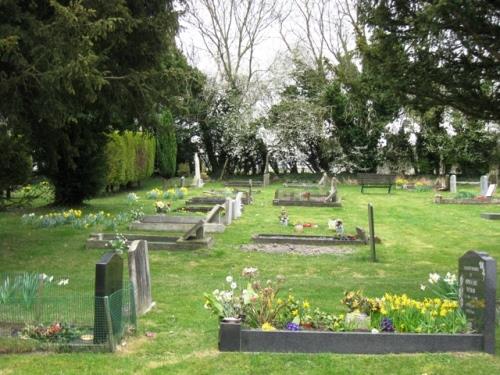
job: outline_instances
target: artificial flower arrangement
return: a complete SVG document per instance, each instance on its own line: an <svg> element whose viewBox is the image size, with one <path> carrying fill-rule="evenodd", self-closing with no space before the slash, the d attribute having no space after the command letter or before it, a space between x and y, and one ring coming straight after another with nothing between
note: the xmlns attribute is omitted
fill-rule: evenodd
<svg viewBox="0 0 500 375"><path fill-rule="evenodd" d="M258 277L258 270L253 267L246 267L242 273L243 281L238 283L231 275L226 277L227 286L221 290L217 289L210 293L205 293L205 308L211 310L220 320L239 321L251 328L259 328L265 331L280 329L295 331L311 329L341 332L345 331L398 332L433 333L458 333L470 331L463 311L458 306L456 290L456 276L449 274L444 278L438 278L432 274L429 279L430 289L437 293L441 293L442 297L428 298L421 300L412 299L405 294L397 295L386 293L382 298L367 298L359 291L346 291L341 302L348 310L342 314L333 314L313 307L307 299L299 300L289 290L287 294L283 291L284 277L280 276L263 282Z"/></svg>

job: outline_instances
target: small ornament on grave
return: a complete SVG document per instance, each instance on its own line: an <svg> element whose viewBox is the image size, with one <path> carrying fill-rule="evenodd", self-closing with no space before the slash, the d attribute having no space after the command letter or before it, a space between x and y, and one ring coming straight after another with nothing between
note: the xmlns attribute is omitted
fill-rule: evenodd
<svg viewBox="0 0 500 375"><path fill-rule="evenodd" d="M344 230L343 221L340 219L337 219L333 220L329 220L328 225L330 230L335 230L337 235L341 238L345 237L344 236Z"/></svg>
<svg viewBox="0 0 500 375"><path fill-rule="evenodd" d="M303 232L304 228L305 227L301 224L297 224L294 226L294 230L299 233Z"/></svg>
<svg viewBox="0 0 500 375"><path fill-rule="evenodd" d="M168 202L166 203L162 201L156 201L155 204L156 212L159 213L166 213L170 211L171 207L171 203Z"/></svg>
<svg viewBox="0 0 500 375"><path fill-rule="evenodd" d="M282 206L281 212L279 218L281 224L285 226L288 226L289 221L288 214L285 208L283 207Z"/></svg>

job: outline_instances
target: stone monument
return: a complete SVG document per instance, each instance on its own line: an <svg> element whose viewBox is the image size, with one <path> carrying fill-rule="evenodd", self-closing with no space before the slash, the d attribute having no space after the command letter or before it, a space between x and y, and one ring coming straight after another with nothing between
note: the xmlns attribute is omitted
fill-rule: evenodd
<svg viewBox="0 0 500 375"><path fill-rule="evenodd" d="M485 196L487 192L489 184L487 175L484 175L480 177L480 194L483 196Z"/></svg>
<svg viewBox="0 0 500 375"><path fill-rule="evenodd" d="M133 287L136 312L137 317L146 313L156 304L152 301L151 288L151 279L149 263L148 248L147 240L136 240L131 243L128 252L128 259L129 279Z"/></svg>
<svg viewBox="0 0 500 375"><path fill-rule="evenodd" d="M484 335L484 351L493 354L495 350L495 314L496 292L496 261L485 252L469 251L459 259L459 303L474 331Z"/></svg>
<svg viewBox="0 0 500 375"><path fill-rule="evenodd" d="M450 178L450 193L457 193L457 186L456 175L451 175Z"/></svg>
<svg viewBox="0 0 500 375"><path fill-rule="evenodd" d="M198 155L198 153L195 153L194 157L195 171L195 175L193 179L192 186L195 187L203 187L204 184L202 178L201 180L200 161Z"/></svg>

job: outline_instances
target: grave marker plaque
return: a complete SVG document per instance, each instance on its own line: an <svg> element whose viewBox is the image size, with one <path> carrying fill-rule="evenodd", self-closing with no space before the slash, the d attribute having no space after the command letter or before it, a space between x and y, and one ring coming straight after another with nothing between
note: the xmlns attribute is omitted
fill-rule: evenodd
<svg viewBox="0 0 500 375"><path fill-rule="evenodd" d="M96 263L95 278L95 307L94 330L94 343L101 344L109 341L111 335L121 333L122 325L122 299L121 295L113 294L123 289L123 260L121 256L114 252L110 252L103 255L101 259ZM108 324L111 319L111 326ZM111 296L112 302L109 301Z"/></svg>
<svg viewBox="0 0 500 375"><path fill-rule="evenodd" d="M469 251L459 259L459 301L460 305L472 327L473 330L484 335L484 350L489 353L494 353L495 347L495 311L496 289L496 261L484 252Z"/></svg>

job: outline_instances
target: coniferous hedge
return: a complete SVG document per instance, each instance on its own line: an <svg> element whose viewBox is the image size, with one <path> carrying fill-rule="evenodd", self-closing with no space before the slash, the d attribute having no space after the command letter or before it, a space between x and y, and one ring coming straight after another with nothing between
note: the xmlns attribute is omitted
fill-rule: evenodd
<svg viewBox="0 0 500 375"><path fill-rule="evenodd" d="M154 166L156 147L155 139L149 134L137 132L126 131L122 133L115 132L110 135L105 149L106 159L106 184L108 189L112 189L116 187L138 182L152 175L154 171Z"/></svg>
<svg viewBox="0 0 500 375"><path fill-rule="evenodd" d="M174 177L176 170L177 148L176 136L175 132L172 115L170 111L166 110L160 115L160 123L158 128L157 143L157 162L159 174L165 178Z"/></svg>

